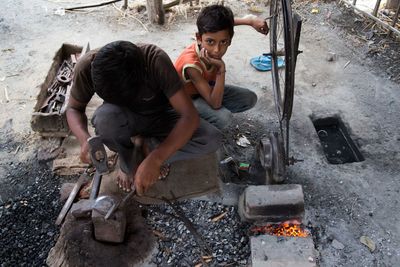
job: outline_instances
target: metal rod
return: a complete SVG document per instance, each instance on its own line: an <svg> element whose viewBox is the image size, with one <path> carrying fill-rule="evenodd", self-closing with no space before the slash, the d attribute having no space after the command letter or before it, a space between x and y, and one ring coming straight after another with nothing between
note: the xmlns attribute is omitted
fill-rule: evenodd
<svg viewBox="0 0 400 267"><path fill-rule="evenodd" d="M176 203L172 203L171 201L164 197L161 199L166 202L174 211L185 225L186 227L192 234L202 250L209 255L212 254L212 250L200 234L198 233L193 224L185 215L178 205Z"/></svg>
<svg viewBox="0 0 400 267"><path fill-rule="evenodd" d="M124 197L121 201L116 204L114 204L110 210L107 213L105 217L105 220L108 220L115 212L119 207L124 207L126 203L135 193L135 189L134 189Z"/></svg>
<svg viewBox="0 0 400 267"><path fill-rule="evenodd" d="M290 121L287 117L286 120L286 155L285 164L289 166L289 121Z"/></svg>
<svg viewBox="0 0 400 267"><path fill-rule="evenodd" d="M84 183L87 179L87 177L86 170L79 178L77 182L75 184L70 194L61 211L55 223L57 225L61 225L61 224L66 216L72 205L74 200L78 194L80 189Z"/></svg>
<svg viewBox="0 0 400 267"><path fill-rule="evenodd" d="M98 7L114 3L121 1L122 0L112 0L114 1L103 2L103 3L89 5L83 6L74 7L66 8L64 9L68 11L73 11L73 10L89 8Z"/></svg>
<svg viewBox="0 0 400 267"><path fill-rule="evenodd" d="M375 16L377 16L377 14L381 1L382 0L377 0L374 10L372 14Z"/></svg>
<svg viewBox="0 0 400 267"><path fill-rule="evenodd" d="M355 6L357 1L358 0L353 0L353 5Z"/></svg>

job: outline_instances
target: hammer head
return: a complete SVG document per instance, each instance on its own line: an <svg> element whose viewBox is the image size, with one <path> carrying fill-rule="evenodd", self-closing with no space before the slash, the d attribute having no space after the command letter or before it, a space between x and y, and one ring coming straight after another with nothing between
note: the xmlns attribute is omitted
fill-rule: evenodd
<svg viewBox="0 0 400 267"><path fill-rule="evenodd" d="M107 155L102 141L100 137L98 136L94 136L92 137L91 137L87 140L89 145L89 150L92 162L95 167L97 172L101 174L108 172L108 164Z"/></svg>

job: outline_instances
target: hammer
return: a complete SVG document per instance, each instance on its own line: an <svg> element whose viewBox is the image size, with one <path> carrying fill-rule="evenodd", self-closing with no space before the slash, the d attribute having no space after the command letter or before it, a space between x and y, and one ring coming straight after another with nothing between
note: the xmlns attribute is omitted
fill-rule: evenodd
<svg viewBox="0 0 400 267"><path fill-rule="evenodd" d="M99 136L94 136L89 138L88 137L89 150L92 162L96 169L95 175L94 175L92 188L89 199L92 200L96 199L98 195L102 178L102 175L108 172L108 166L107 155L102 141Z"/></svg>
<svg viewBox="0 0 400 267"><path fill-rule="evenodd" d="M124 207L126 203L135 193L135 188L130 193L125 196L122 200L118 201L112 196L102 196L96 199L95 203L92 210L91 216L94 228L94 235L97 240L115 243L120 243L124 241L127 219ZM104 147L100 140L93 137L88 140L91 150L90 150L93 162L96 167L96 173L93 186L93 189L91 193L95 199L98 194L98 189L96 185L100 184L102 172L108 166L101 166L100 164L107 158L100 153ZM133 151L135 160L140 160L139 155L142 147L139 144L135 146ZM97 169L98 165L100 169Z"/></svg>

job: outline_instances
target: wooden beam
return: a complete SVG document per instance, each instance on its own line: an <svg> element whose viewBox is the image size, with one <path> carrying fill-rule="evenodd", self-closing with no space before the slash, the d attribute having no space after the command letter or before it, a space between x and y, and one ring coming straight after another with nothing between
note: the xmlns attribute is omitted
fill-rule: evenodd
<svg viewBox="0 0 400 267"><path fill-rule="evenodd" d="M366 12L352 5L351 3L347 2L347 4L355 10L361 13L369 18L373 20L380 25L385 28L391 31L400 37L400 31L386 23L374 16L373 15Z"/></svg>
<svg viewBox="0 0 400 267"><path fill-rule="evenodd" d="M189 2L192 3L192 0L175 0L173 1L172 1L168 3L164 4L164 10L166 10L176 5L177 5Z"/></svg>

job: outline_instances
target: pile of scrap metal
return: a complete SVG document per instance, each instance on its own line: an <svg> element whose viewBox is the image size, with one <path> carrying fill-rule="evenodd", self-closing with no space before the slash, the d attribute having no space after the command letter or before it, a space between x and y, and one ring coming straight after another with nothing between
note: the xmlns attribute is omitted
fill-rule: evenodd
<svg viewBox="0 0 400 267"><path fill-rule="evenodd" d="M76 54L72 54L71 57L75 59L75 61L71 60L73 59L68 60L64 60L61 66L58 70L57 74L52 84L47 90L47 97L40 109L40 112L49 113L56 112L60 114L65 102L67 93L70 89L72 85L72 80L73 70L76 62Z"/></svg>

